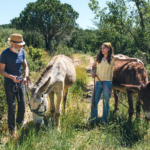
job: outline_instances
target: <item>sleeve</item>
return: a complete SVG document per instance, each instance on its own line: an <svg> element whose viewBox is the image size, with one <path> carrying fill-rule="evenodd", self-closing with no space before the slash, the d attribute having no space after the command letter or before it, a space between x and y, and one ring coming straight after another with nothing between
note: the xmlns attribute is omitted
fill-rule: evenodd
<svg viewBox="0 0 150 150"><path fill-rule="evenodd" d="M23 59L26 59L26 56L25 53L23 48Z"/></svg>
<svg viewBox="0 0 150 150"><path fill-rule="evenodd" d="M5 64L6 64L6 56L4 52L2 52L0 58L0 63Z"/></svg>

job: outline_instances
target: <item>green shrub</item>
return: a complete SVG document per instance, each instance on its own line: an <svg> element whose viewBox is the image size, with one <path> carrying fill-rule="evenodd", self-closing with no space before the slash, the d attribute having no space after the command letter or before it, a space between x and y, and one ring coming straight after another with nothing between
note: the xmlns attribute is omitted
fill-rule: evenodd
<svg viewBox="0 0 150 150"><path fill-rule="evenodd" d="M2 42L2 38L0 36L0 42Z"/></svg>
<svg viewBox="0 0 150 150"><path fill-rule="evenodd" d="M32 47L33 46L30 46L27 51L28 51L28 53L31 57L33 60L33 61L37 59L41 59L41 58L43 54L41 49L37 49Z"/></svg>
<svg viewBox="0 0 150 150"><path fill-rule="evenodd" d="M148 80L150 81L150 64L147 64L146 67L147 72L148 76Z"/></svg>
<svg viewBox="0 0 150 150"><path fill-rule="evenodd" d="M2 124L1 126L2 120L3 118L4 120L4 116L7 112L7 106L6 108L7 104L6 97L4 87L4 78L1 74L0 77L0 130L2 130Z"/></svg>
<svg viewBox="0 0 150 150"><path fill-rule="evenodd" d="M1 43L0 41L0 47L7 47L8 44L2 39L0 39Z"/></svg>
<svg viewBox="0 0 150 150"><path fill-rule="evenodd" d="M45 65L44 61L45 60L41 59L43 54L41 49L32 48L34 47L30 46L29 48L26 46L24 47L26 51L27 51L29 55L26 56L28 57L26 57L30 72L31 71L40 71Z"/></svg>
<svg viewBox="0 0 150 150"><path fill-rule="evenodd" d="M0 27L0 37L2 37L2 39L6 42L7 42L9 37L10 37L11 34L18 33L23 35L23 31L21 30L17 30L13 28L4 28Z"/></svg>
<svg viewBox="0 0 150 150"><path fill-rule="evenodd" d="M43 63L44 60L39 59L33 60L30 56L26 56L27 61L30 72L35 71L40 71L45 65L44 61Z"/></svg>
<svg viewBox="0 0 150 150"><path fill-rule="evenodd" d="M73 48L69 48L66 46L59 45L59 46L55 48L56 50L56 51L55 55L62 54L70 57L74 52L74 49Z"/></svg>
<svg viewBox="0 0 150 150"><path fill-rule="evenodd" d="M146 53L143 53L143 52L139 50L132 56L139 59L145 64L147 64L147 58Z"/></svg>

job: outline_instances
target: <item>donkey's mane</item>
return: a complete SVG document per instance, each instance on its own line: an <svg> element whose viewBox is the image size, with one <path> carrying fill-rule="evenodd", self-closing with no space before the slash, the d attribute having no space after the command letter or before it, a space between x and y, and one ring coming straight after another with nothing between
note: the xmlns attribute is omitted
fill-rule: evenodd
<svg viewBox="0 0 150 150"><path fill-rule="evenodd" d="M46 71L52 70L50 69L54 66L53 65L55 62L57 58L56 56L55 58L51 60L41 74L40 78L38 80L35 84L37 86L41 83L43 84L41 86L45 83L42 83L42 78L43 80L44 75L48 72Z"/></svg>

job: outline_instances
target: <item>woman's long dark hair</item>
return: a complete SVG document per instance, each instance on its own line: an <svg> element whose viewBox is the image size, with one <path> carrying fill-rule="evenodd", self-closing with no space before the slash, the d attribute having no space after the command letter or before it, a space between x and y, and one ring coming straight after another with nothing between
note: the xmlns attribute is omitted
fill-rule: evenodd
<svg viewBox="0 0 150 150"><path fill-rule="evenodd" d="M112 46L111 45L107 58L108 63L110 64L111 60L114 55ZM102 60L102 59L104 56L102 53L102 52L101 48L97 55L96 60L99 64ZM108 46L104 44L102 44L106 46L104 47L110 48Z"/></svg>

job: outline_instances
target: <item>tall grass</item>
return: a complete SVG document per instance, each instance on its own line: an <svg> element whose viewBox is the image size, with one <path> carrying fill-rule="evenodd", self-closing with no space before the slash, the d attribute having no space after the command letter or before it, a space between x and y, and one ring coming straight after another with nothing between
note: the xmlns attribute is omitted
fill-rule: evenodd
<svg viewBox="0 0 150 150"><path fill-rule="evenodd" d="M2 140L0 145L0 149L13 150L45 150L49 149L78 150L96 150L100 149L117 150L125 150L129 149L138 150L148 150L150 146L150 131L149 126L144 120L140 119L135 119L134 115L132 119L132 123L128 121L128 110L120 104L120 113L118 114L114 112L114 99L110 99L110 116L108 124L102 124L100 123L93 128L89 125L90 107L91 106L90 102L84 101L84 97L85 87L88 82L88 77L86 72L84 68L86 64L87 60L86 55L79 57L82 61L82 65L76 67L77 78L75 84L69 89L67 104L66 113L61 115L60 120L61 128L61 132L58 132L55 126L51 126L51 122L48 117L45 120L45 124L40 127L35 127L31 122L27 127L20 130L17 134L17 138L8 140L8 142L5 142L8 132L3 130L0 134L0 139ZM119 100L122 100L123 104L128 106L127 99L124 95L119 94ZM32 78L34 78L34 74L32 74ZM142 116L145 116L142 111ZM135 104L136 99L135 97L134 102ZM101 118L98 119L101 120Z"/></svg>
<svg viewBox="0 0 150 150"><path fill-rule="evenodd" d="M129 149L138 150L145 149L149 149L149 144L150 134L149 125L145 121L138 119L137 121L133 115L132 122L128 122L128 110L120 104L120 112L121 113L117 114L113 112L114 108L114 101L115 100L111 99L110 104L110 116L108 124L101 124L101 123L97 125L93 128L91 128L88 122L90 113L90 103L84 102L82 94L78 94L81 92L84 92L84 88L79 88L87 84L87 78L85 70L82 68L78 67L76 68L77 74L77 79L74 85L70 88L68 96L66 113L61 115L61 132L57 132L56 127L52 127L49 119L47 124L42 126L38 128L31 124L28 128L22 130L19 134L17 139L13 140L8 143L3 145L3 148L8 149L16 149L20 150L37 149L41 150L54 149L58 150L62 149L66 150L75 149L79 150L104 149L108 149L112 150L117 149L117 150L124 149L124 150ZM119 99L128 107L127 100L124 96L119 95ZM81 84L78 84L80 80Z"/></svg>

